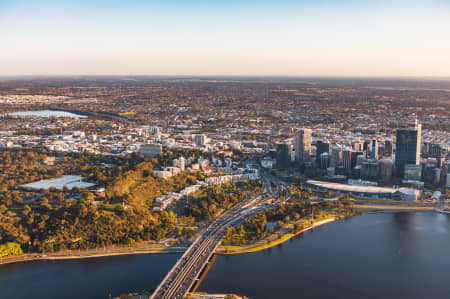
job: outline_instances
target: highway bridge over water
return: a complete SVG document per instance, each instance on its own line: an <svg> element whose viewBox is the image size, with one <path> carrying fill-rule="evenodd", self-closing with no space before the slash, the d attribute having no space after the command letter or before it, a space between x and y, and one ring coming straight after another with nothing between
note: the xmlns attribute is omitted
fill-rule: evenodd
<svg viewBox="0 0 450 299"><path fill-rule="evenodd" d="M257 197L250 198L239 203L223 215L212 222L208 228L196 239L168 273L150 297L150 299L180 299L188 293L198 278L201 272L210 260L216 249L220 244L226 227L237 223L245 218L260 212L268 206L267 198L263 199L262 195ZM269 178L263 178L262 192L266 192L273 196Z"/></svg>

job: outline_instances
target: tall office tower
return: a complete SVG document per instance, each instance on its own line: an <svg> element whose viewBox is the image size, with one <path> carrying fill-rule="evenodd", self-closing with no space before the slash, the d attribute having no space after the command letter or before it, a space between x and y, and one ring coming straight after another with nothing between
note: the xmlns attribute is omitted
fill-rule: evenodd
<svg viewBox="0 0 450 299"><path fill-rule="evenodd" d="M379 181L384 185L389 185L392 183L393 167L393 161L385 158L378 161Z"/></svg>
<svg viewBox="0 0 450 299"><path fill-rule="evenodd" d="M370 158L373 159L377 159L378 157L378 143L376 139L375 139L371 141L371 145Z"/></svg>
<svg viewBox="0 0 450 299"><path fill-rule="evenodd" d="M449 188L450 188L450 161L447 161L447 170L446 187Z"/></svg>
<svg viewBox="0 0 450 299"><path fill-rule="evenodd" d="M290 154L291 154L290 146L288 143L284 142L278 142L276 148L276 167L279 168L289 168L290 166L291 158Z"/></svg>
<svg viewBox="0 0 450 299"><path fill-rule="evenodd" d="M364 141L363 146L363 151L365 156L368 157L370 144L370 141L366 141L368 140Z"/></svg>
<svg viewBox="0 0 450 299"><path fill-rule="evenodd" d="M179 167L181 171L184 171L185 169L186 163L186 159L184 157L180 157L179 160Z"/></svg>
<svg viewBox="0 0 450 299"><path fill-rule="evenodd" d="M438 160L438 164L442 154L442 150L440 146L440 144L431 144L430 147L429 153L429 157L435 158Z"/></svg>
<svg viewBox="0 0 450 299"><path fill-rule="evenodd" d="M441 179L441 169L439 168L434 168L433 171L433 179L432 184L436 186L440 185Z"/></svg>
<svg viewBox="0 0 450 299"><path fill-rule="evenodd" d="M341 149L337 146L332 146L330 162L330 167L337 167L340 163Z"/></svg>
<svg viewBox="0 0 450 299"><path fill-rule="evenodd" d="M201 147L205 146L207 141L207 139L206 135L202 134L196 134L194 137L194 139L196 146Z"/></svg>
<svg viewBox="0 0 450 299"><path fill-rule="evenodd" d="M329 154L330 146L330 144L326 142L325 142L319 140L316 144L316 161L319 166L320 164L320 156L322 153L326 153Z"/></svg>
<svg viewBox="0 0 450 299"><path fill-rule="evenodd" d="M406 164L413 164L418 165L420 164L421 150L421 124L416 120L411 128L405 129L397 129L397 135L395 157L395 164L398 177L403 177L404 173L404 169Z"/></svg>
<svg viewBox="0 0 450 299"><path fill-rule="evenodd" d="M310 162L311 149L312 139L312 133L311 129L309 129L303 128L305 129L300 129L296 131L295 136L295 159L296 163L300 165L305 163L306 162Z"/></svg>
<svg viewBox="0 0 450 299"><path fill-rule="evenodd" d="M392 156L393 150L392 142L391 140L387 140L385 141L384 152L384 156Z"/></svg>
<svg viewBox="0 0 450 299"><path fill-rule="evenodd" d="M320 163L319 165L321 169L327 169L329 164L329 154L327 152L323 152L325 153L320 154Z"/></svg>
<svg viewBox="0 0 450 299"><path fill-rule="evenodd" d="M352 151L351 154L351 159L350 161L351 165L351 169L353 169L356 165L357 167L358 157L359 156L363 156L363 152L357 151Z"/></svg>
<svg viewBox="0 0 450 299"><path fill-rule="evenodd" d="M422 153L423 156L428 157L429 153L430 153L431 143L427 142L424 142L422 145L421 149Z"/></svg>
<svg viewBox="0 0 450 299"><path fill-rule="evenodd" d="M384 156L385 154L385 149L384 145L381 145L381 143L378 147L378 155L380 156Z"/></svg>
<svg viewBox="0 0 450 299"><path fill-rule="evenodd" d="M343 166L346 171L350 171L352 169L351 160L351 153L353 153L349 150L343 150L342 153Z"/></svg>
<svg viewBox="0 0 450 299"><path fill-rule="evenodd" d="M378 165L377 160L369 159L371 160L367 160L364 162L363 163L361 167L361 179L366 180L377 180L378 176Z"/></svg>

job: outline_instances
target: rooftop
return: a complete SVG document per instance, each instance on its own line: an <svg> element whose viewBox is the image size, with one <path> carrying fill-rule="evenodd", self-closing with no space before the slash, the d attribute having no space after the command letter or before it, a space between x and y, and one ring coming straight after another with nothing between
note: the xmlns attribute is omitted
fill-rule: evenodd
<svg viewBox="0 0 450 299"><path fill-rule="evenodd" d="M26 184L21 185L21 187L25 187L29 188L42 190L43 189L47 190L53 187L61 191L65 185L69 190L75 187L80 188L88 188L96 185L94 183L84 182L81 180L84 179L80 176L68 175L69 176L64 176L53 179L46 180L42 180Z"/></svg>
<svg viewBox="0 0 450 299"><path fill-rule="evenodd" d="M312 180L308 180L307 183L318 187L330 189L340 191L352 192L371 193L393 193L397 191L397 189L387 187L369 186L351 185L320 181Z"/></svg>

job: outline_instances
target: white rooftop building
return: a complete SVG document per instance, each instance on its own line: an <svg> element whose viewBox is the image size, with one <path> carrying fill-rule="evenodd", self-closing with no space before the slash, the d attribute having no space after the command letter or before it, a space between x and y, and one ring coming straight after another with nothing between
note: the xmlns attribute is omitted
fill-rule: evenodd
<svg viewBox="0 0 450 299"><path fill-rule="evenodd" d="M75 187L80 188L89 188L94 186L97 184L82 181L82 176L77 176L70 175L64 176L58 178L46 180L42 180L22 185L20 186L23 187L30 188L40 190L47 190L53 187L58 190L62 190L66 186L70 190Z"/></svg>

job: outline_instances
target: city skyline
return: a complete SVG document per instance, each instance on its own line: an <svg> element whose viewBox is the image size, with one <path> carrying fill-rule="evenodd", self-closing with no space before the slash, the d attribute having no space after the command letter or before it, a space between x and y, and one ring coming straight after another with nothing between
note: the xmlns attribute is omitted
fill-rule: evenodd
<svg viewBox="0 0 450 299"><path fill-rule="evenodd" d="M450 77L449 40L445 37L450 31L450 5L444 1L375 1L367 5L356 1L286 1L268 1L218 1L211 3L204 1L183 2L179 1L130 1L125 4L118 1L99 1L94 4L84 1L61 3L53 1L28 2L14 1L0 1L0 33L2 37L2 54L0 58L0 76L29 75L181 75L204 76L213 75L236 76L283 76L410 77Z"/></svg>

